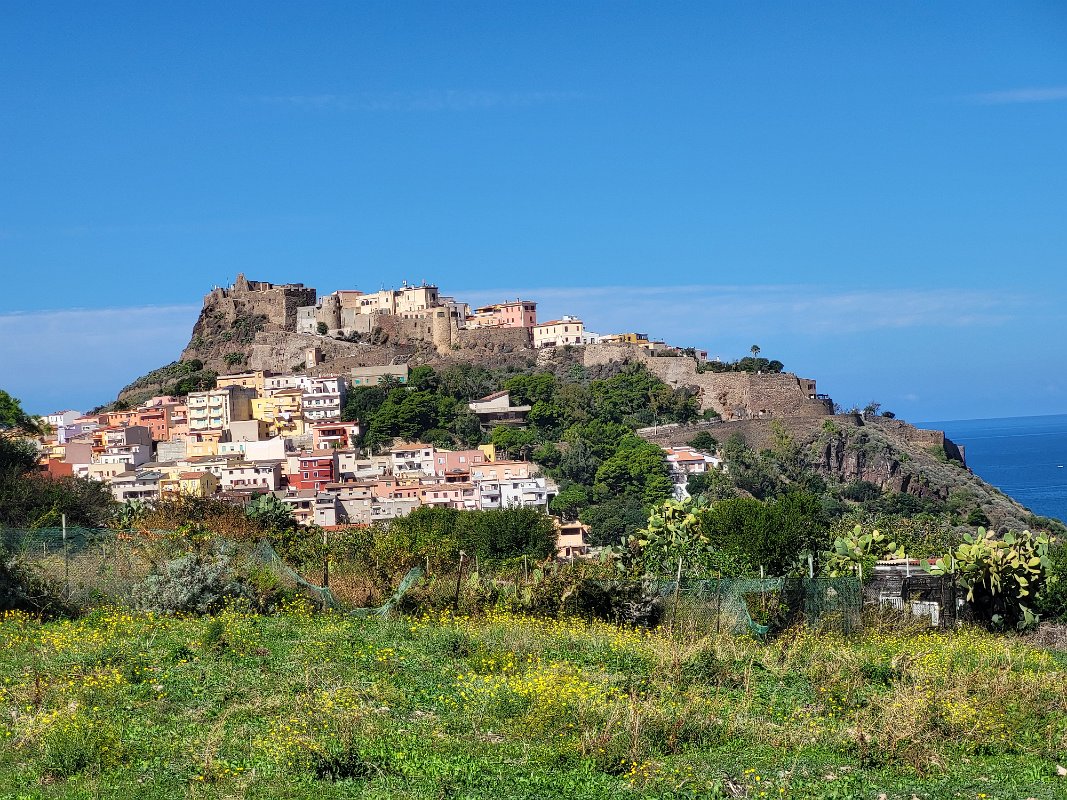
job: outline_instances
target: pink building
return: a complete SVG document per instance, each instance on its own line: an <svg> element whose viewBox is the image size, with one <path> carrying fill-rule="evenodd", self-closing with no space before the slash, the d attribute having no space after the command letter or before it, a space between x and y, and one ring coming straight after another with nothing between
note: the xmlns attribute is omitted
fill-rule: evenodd
<svg viewBox="0 0 1067 800"><path fill-rule="evenodd" d="M157 406L138 409L131 420L131 425L148 427L153 441L169 441L171 437L171 406Z"/></svg>
<svg viewBox="0 0 1067 800"><path fill-rule="evenodd" d="M345 422L318 422L310 426L313 434L313 445L315 450L337 449L342 450L352 447L359 437L361 432L359 421Z"/></svg>
<svg viewBox="0 0 1067 800"><path fill-rule="evenodd" d="M473 480L498 480L516 478L529 478L534 466L529 462L499 460L471 467L471 475Z"/></svg>
<svg viewBox="0 0 1067 800"><path fill-rule="evenodd" d="M517 299L513 301L500 303L477 308L474 313L468 316L466 324L468 328L493 327L522 328L532 329L536 324L536 302Z"/></svg>
<svg viewBox="0 0 1067 800"><path fill-rule="evenodd" d="M475 449L473 450L451 451L437 450L434 459L434 473L439 476L446 476L459 473L469 473L472 465L488 462L486 455L482 450Z"/></svg>

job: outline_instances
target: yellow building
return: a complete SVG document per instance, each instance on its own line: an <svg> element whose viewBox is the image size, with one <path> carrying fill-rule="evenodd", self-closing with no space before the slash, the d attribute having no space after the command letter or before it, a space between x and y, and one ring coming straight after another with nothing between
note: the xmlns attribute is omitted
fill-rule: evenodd
<svg viewBox="0 0 1067 800"><path fill-rule="evenodd" d="M161 497L175 496L181 494L202 497L214 494L219 486L219 481L212 473L204 471L180 472L172 471L159 481L159 492Z"/></svg>
<svg viewBox="0 0 1067 800"><path fill-rule="evenodd" d="M631 332L629 333L623 333L606 335L601 338L601 342L606 343L625 343L637 345L641 345L649 341L647 334Z"/></svg>
<svg viewBox="0 0 1067 800"><path fill-rule="evenodd" d="M269 436L298 436L304 433L304 423L302 389L280 389L266 397L254 398L252 402L252 415L254 419L261 420L267 424Z"/></svg>
<svg viewBox="0 0 1067 800"><path fill-rule="evenodd" d="M217 376L216 387L220 389L230 386L235 386L246 388L255 389L257 393L262 394L264 389L266 377L272 374L261 370Z"/></svg>
<svg viewBox="0 0 1067 800"><path fill-rule="evenodd" d="M203 471L180 473L178 477L179 483L179 491L185 495L204 497L214 494L218 487L219 481L212 473Z"/></svg>
<svg viewBox="0 0 1067 800"><path fill-rule="evenodd" d="M186 457L213 456L218 455L219 445L223 437L223 430L204 430L186 437Z"/></svg>

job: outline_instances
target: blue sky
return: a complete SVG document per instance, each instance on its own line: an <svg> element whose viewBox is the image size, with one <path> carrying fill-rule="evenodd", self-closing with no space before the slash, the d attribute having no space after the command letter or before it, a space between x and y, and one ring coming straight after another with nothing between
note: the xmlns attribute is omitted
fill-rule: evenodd
<svg viewBox="0 0 1067 800"><path fill-rule="evenodd" d="M540 301L542 315L579 314L596 331L635 329L734 359L755 343L846 405L874 400L910 419L944 419L1067 412L1067 349L1063 344L1067 263L1067 4L1049 3L508 3L5 3L0 15L0 383L34 413L103 403L126 381L179 355L205 292L242 272L255 279L304 282L324 292L427 280L474 302L521 294Z"/></svg>

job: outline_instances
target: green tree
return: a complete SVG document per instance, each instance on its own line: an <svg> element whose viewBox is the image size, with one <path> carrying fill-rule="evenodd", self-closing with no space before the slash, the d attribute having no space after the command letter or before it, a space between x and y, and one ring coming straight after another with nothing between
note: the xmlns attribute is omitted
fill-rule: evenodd
<svg viewBox="0 0 1067 800"><path fill-rule="evenodd" d="M723 450L729 473L736 486L761 499L771 497L781 492L784 485L772 463L767 459L749 448L741 436L735 433L724 445Z"/></svg>
<svg viewBox="0 0 1067 800"><path fill-rule="evenodd" d="M693 497L703 496L707 501L721 500L736 496L737 492L731 479L723 470L712 468L702 473L695 473L689 476L686 486L687 492Z"/></svg>
<svg viewBox="0 0 1067 800"><path fill-rule="evenodd" d="M554 403L538 400L533 406L527 417L527 422L538 430L550 435L557 434L564 421L564 411Z"/></svg>
<svg viewBox="0 0 1067 800"><path fill-rule="evenodd" d="M317 322L316 329L318 335L325 336L329 330L328 325L324 322Z"/></svg>
<svg viewBox="0 0 1067 800"><path fill-rule="evenodd" d="M409 371L408 380L408 385L418 391L427 391L436 392L439 388L440 384L440 380L433 368L425 365L412 367Z"/></svg>
<svg viewBox="0 0 1067 800"><path fill-rule="evenodd" d="M554 471L556 477L582 485L591 486L595 479L597 471L601 463L589 441L583 438L578 438L567 444L561 455L558 466Z"/></svg>
<svg viewBox="0 0 1067 800"><path fill-rule="evenodd" d="M491 441L496 448L507 455L525 458L531 453L537 440L536 434L531 430L507 426L496 426L492 432Z"/></svg>
<svg viewBox="0 0 1067 800"><path fill-rule="evenodd" d="M463 445L470 448L475 447L483 442L483 436L480 421L476 414L465 409L455 415L450 426L450 430Z"/></svg>
<svg viewBox="0 0 1067 800"><path fill-rule="evenodd" d="M511 394L512 403L518 405L535 405L539 403L547 404L552 402L558 387L555 377L549 373L533 373L513 376L504 382L504 389L508 390Z"/></svg>
<svg viewBox="0 0 1067 800"><path fill-rule="evenodd" d="M4 390L0 390L0 431L11 430L24 433L35 434L39 429L39 424L37 420L24 412L19 401Z"/></svg>
<svg viewBox="0 0 1067 800"><path fill-rule="evenodd" d="M384 388L379 386L360 386L351 388L347 394L345 407L342 412L342 419L348 421L359 420L369 425L375 414L387 398L388 394Z"/></svg>
<svg viewBox="0 0 1067 800"><path fill-rule="evenodd" d="M561 490L553 499L550 505L551 510L565 519L570 520L577 519L582 509L588 506L590 502L589 493L584 487L578 484L571 484Z"/></svg>
<svg viewBox="0 0 1067 800"><path fill-rule="evenodd" d="M630 491L639 492L646 506L657 505L672 494L672 487L662 449L631 434L621 442L616 453L601 464L596 473L594 487L594 497L602 498Z"/></svg>
<svg viewBox="0 0 1067 800"><path fill-rule="evenodd" d="M718 448L718 442L708 431L701 431L694 436L688 443L690 447L703 452L714 454Z"/></svg>
<svg viewBox="0 0 1067 800"><path fill-rule="evenodd" d="M0 435L0 526L19 528L59 527L64 513L72 526L103 527L111 520L116 504L107 485L100 481L75 477L53 478L36 472L38 452L31 441L10 435Z"/></svg>
<svg viewBox="0 0 1067 800"><path fill-rule="evenodd" d="M648 511L641 494L635 491L629 491L610 497L581 511L578 518L590 527L589 543L595 545L607 545L619 543L624 538L643 528L647 524Z"/></svg>

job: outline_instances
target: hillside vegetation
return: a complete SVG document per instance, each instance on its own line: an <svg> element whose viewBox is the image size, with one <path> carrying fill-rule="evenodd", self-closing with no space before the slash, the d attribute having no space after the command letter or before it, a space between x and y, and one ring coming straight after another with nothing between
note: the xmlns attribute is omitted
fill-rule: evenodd
<svg viewBox="0 0 1067 800"><path fill-rule="evenodd" d="M0 796L47 798L480 798L755 797L830 798L1062 798L1066 779L1056 775L1067 749L1067 657L968 628L951 635L874 626L855 639L794 628L769 644L696 630L646 632L572 620L538 620L495 613L476 618L362 619L294 610L266 618L231 609L213 617L181 619L104 610L75 621L44 623L13 613L0 619Z"/></svg>

